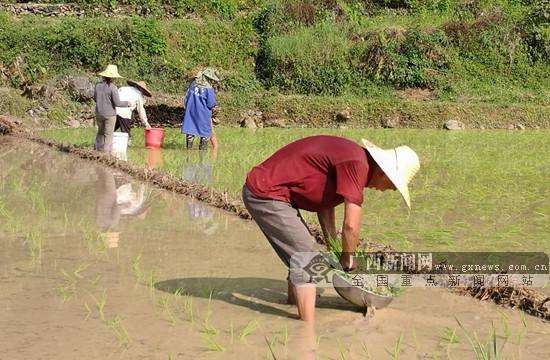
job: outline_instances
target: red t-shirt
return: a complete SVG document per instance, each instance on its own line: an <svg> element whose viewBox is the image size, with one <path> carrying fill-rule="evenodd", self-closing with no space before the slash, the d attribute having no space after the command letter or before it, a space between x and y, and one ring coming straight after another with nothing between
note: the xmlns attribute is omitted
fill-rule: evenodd
<svg viewBox="0 0 550 360"><path fill-rule="evenodd" d="M363 190L370 178L369 163L365 149L354 142L344 138L333 136L313 136L298 140L283 147L262 163L251 170L247 176L246 185L253 194L259 198L279 200L287 202L298 208L315 212L333 207L341 203L346 199L350 202L361 205L363 201Z"/></svg>

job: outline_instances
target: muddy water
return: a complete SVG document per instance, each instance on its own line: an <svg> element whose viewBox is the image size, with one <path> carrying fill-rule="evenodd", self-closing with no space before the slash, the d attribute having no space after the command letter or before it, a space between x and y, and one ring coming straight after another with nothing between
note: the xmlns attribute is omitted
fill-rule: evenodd
<svg viewBox="0 0 550 360"><path fill-rule="evenodd" d="M507 358L549 358L548 342L550 325L528 316L524 323L518 313L441 290L411 290L394 301L389 307L365 318L330 290L325 291L318 300L317 321L313 328L295 320L296 308L284 304L286 297L285 270L253 223L242 220L201 203L154 188L100 166L26 142L0 136L0 237L3 246L0 255L0 297L1 359L59 359L92 358L105 359L274 358L304 359L323 358L392 358L397 340L402 337L399 349L402 358L470 358L475 356L455 317L482 341L487 341L492 322L497 331L497 340ZM446 326L457 333L458 342L445 341Z"/></svg>

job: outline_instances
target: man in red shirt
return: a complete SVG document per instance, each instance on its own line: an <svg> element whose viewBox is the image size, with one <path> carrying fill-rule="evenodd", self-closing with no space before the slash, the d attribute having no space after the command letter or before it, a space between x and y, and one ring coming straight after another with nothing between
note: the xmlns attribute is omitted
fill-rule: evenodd
<svg viewBox="0 0 550 360"><path fill-rule="evenodd" d="M250 214L257 223L280 258L289 268L292 257L304 253L318 251L314 240L299 213L299 209L316 212L325 238L337 238L334 207L344 202L344 218L342 228L342 255L339 261L345 271L354 268L352 253L356 250L361 222L363 195L363 188L368 187L383 191L390 189L400 191L406 203L410 207L408 184L419 168L419 159L415 152L407 146L384 150L363 139L363 147L348 139L332 136L311 136L291 143L280 149L262 163L256 166L248 173L243 192L243 200ZM297 282L289 272L289 302L294 303L293 291Z"/></svg>

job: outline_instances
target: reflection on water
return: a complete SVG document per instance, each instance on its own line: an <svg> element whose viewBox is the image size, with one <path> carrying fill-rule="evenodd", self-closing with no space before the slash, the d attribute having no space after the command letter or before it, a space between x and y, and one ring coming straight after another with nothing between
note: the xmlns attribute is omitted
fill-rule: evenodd
<svg viewBox="0 0 550 360"><path fill-rule="evenodd" d="M188 182L205 185L212 185L213 167L217 154L217 149L212 149L210 152L206 151L199 151L197 156L195 152L185 152L185 160L182 169L182 179ZM208 236L213 234L219 229L219 223L214 218L214 209L208 206L204 203L195 199L191 199L187 204L187 211L189 220L193 221L203 234Z"/></svg>
<svg viewBox="0 0 550 360"><path fill-rule="evenodd" d="M162 153L162 149L160 148L147 148L147 164L150 169L161 168L163 167L164 163L163 155Z"/></svg>
<svg viewBox="0 0 550 360"><path fill-rule="evenodd" d="M120 237L120 230L118 229L121 218L134 217L141 220L145 219L152 202L152 191L148 190L148 186L144 183L133 181L102 166L95 166L96 175L95 192L95 216L96 224L100 232L104 234L107 240L109 247L117 247Z"/></svg>

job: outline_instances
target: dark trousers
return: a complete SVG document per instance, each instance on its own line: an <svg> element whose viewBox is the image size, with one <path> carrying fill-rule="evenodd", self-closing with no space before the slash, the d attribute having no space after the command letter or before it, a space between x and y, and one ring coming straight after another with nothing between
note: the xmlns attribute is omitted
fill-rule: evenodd
<svg viewBox="0 0 550 360"><path fill-rule="evenodd" d="M120 132L128 133L128 136L130 139L131 135L131 127L133 123L133 120L131 119L124 118L118 115L117 114L116 119L115 127L114 129L115 131L119 129L122 131Z"/></svg>

